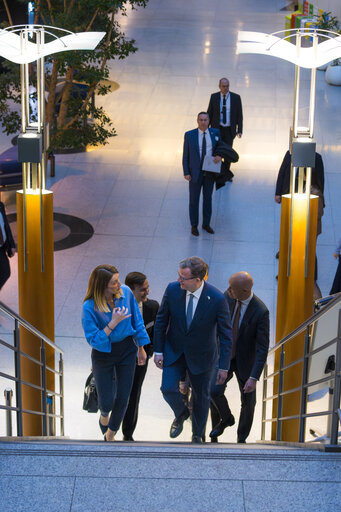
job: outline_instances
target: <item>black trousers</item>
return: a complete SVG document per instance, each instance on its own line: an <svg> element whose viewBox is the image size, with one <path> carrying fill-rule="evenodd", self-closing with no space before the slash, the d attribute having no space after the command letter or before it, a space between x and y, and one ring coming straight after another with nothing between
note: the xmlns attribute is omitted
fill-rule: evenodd
<svg viewBox="0 0 341 512"><path fill-rule="evenodd" d="M133 434L137 424L139 405L141 395L142 385L144 381L147 370L149 360L147 358L146 364L142 366L136 366L135 370L133 383L129 399L128 405L122 424L122 429L123 435L130 438Z"/></svg>
<svg viewBox="0 0 341 512"><path fill-rule="evenodd" d="M114 431L118 431L126 410L132 385L136 363L136 351L137 349L131 336L119 342L112 344L112 348L110 353L101 352L93 349L91 353L93 374L95 379L100 411L103 416L108 416L111 411L109 422L109 428Z"/></svg>
<svg viewBox="0 0 341 512"><path fill-rule="evenodd" d="M9 259L5 249L6 248L0 247L0 289L2 288L10 276L10 268Z"/></svg>
<svg viewBox="0 0 341 512"><path fill-rule="evenodd" d="M231 127L229 126L226 127L220 126L220 134L223 141L227 144L231 146L233 145L233 142L234 138L232 134Z"/></svg>
<svg viewBox="0 0 341 512"><path fill-rule="evenodd" d="M211 392L211 405L210 405L212 425L213 429L218 424L221 419L224 422L230 419L232 415L229 405L224 393L228 382L232 379L234 373L235 374L238 382L241 396L241 408L237 432L237 441L245 441L249 434L251 429L254 415L254 411L256 403L256 391L249 393L244 393L243 390L246 381L241 379L237 371L236 360L233 359L224 384L217 386L215 383L216 374L212 381Z"/></svg>

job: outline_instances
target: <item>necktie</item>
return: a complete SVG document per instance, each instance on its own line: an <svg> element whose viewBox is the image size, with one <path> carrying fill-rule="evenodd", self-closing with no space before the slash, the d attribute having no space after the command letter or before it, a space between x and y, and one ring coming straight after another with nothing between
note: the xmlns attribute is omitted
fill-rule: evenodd
<svg viewBox="0 0 341 512"><path fill-rule="evenodd" d="M223 119L223 124L226 124L226 95L224 95L223 98L223 104L222 111L223 117L222 121Z"/></svg>
<svg viewBox="0 0 341 512"><path fill-rule="evenodd" d="M189 328L192 321L193 315L193 301L194 295L192 294L190 294L190 296L187 308L186 314L186 318L187 328Z"/></svg>
<svg viewBox="0 0 341 512"><path fill-rule="evenodd" d="M237 304L234 316L232 330L232 350L231 359L235 357L237 340L238 336L239 325L241 309L241 301L237 300Z"/></svg>
<svg viewBox="0 0 341 512"><path fill-rule="evenodd" d="M201 163L200 168L202 169L204 158L206 154L206 132L204 132L203 135L202 146L201 159Z"/></svg>

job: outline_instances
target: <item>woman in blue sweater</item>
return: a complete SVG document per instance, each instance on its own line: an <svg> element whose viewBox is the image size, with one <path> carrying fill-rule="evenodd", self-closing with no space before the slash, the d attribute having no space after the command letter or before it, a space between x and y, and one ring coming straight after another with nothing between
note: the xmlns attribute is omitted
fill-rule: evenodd
<svg viewBox="0 0 341 512"><path fill-rule="evenodd" d="M120 426L126 410L133 381L136 362L136 351L139 366L145 364L147 356L143 346L150 343L138 305L130 288L120 283L118 270L110 265L100 265L93 270L90 277L87 292L83 304L82 323L86 339L92 348L92 365L98 396L100 412L99 424L105 441L114 441L114 437Z"/></svg>

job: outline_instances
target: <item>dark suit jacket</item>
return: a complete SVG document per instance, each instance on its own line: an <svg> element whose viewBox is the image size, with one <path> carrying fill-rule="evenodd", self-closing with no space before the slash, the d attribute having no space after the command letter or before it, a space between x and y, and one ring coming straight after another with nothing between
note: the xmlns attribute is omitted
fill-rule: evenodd
<svg viewBox="0 0 341 512"><path fill-rule="evenodd" d="M142 303L142 314L145 327L150 339L150 343L144 347L148 356L151 357L153 353L153 341L154 331L155 319L159 308L159 304L156 300L147 299L147 301Z"/></svg>
<svg viewBox="0 0 341 512"><path fill-rule="evenodd" d="M15 248L15 244L9 224L7 218L4 205L1 201L0 204L0 211L3 217L6 235L6 240L4 246L8 256L11 249L11 248Z"/></svg>
<svg viewBox="0 0 341 512"><path fill-rule="evenodd" d="M280 168L277 179L275 195L281 196L290 192L290 183L291 161L291 156L289 150L288 150L285 155ZM317 185L320 190L324 193L324 167L321 155L318 153L316 153L315 160L315 168L312 168L312 182L313 180L313 173Z"/></svg>
<svg viewBox="0 0 341 512"><path fill-rule="evenodd" d="M250 377L252 377L258 380L260 378L267 356L269 345L269 311L263 302L254 294L246 310L239 328L235 355L238 374L244 382ZM232 316L235 306L235 300L231 299L227 291L224 294L229 305Z"/></svg>
<svg viewBox="0 0 341 512"><path fill-rule="evenodd" d="M211 285L205 282L190 328L187 331L186 318L186 291L182 290L178 281L169 284L163 297L159 311L156 318L154 334L154 350L164 354L164 366L168 366L174 363L183 353L189 369L193 374L204 373L215 366L218 358L218 351L217 334L219 335L220 343L219 368L228 370L232 346L231 322L228 306L223 294Z"/></svg>
<svg viewBox="0 0 341 512"><path fill-rule="evenodd" d="M193 183L195 183L199 180L201 171L200 166L201 161L200 154L198 136L198 128L193 130L186 132L184 137L183 158L183 169L184 175L191 175ZM210 134L212 143L212 152L217 142L221 140L220 134L219 130L209 128L208 130Z"/></svg>
<svg viewBox="0 0 341 512"><path fill-rule="evenodd" d="M243 129L243 120L242 105L240 96L236 93L230 92L230 125L233 137L235 137L237 133L242 133ZM207 111L209 115L210 119L210 125L211 127L219 129L220 125L220 92L211 94L209 105Z"/></svg>

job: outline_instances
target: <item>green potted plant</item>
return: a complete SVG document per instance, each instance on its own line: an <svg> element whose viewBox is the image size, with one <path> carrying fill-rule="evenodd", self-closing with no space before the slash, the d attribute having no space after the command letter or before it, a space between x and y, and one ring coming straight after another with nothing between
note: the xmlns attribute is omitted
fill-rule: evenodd
<svg viewBox="0 0 341 512"><path fill-rule="evenodd" d="M315 27L320 30L328 30L334 32L340 33L339 26L339 22L337 16L332 16L331 12L323 12L320 16L315 16L316 20ZM317 69L324 71L328 68L328 63L320 67ZM322 35L319 38L321 42L328 39Z"/></svg>

